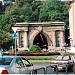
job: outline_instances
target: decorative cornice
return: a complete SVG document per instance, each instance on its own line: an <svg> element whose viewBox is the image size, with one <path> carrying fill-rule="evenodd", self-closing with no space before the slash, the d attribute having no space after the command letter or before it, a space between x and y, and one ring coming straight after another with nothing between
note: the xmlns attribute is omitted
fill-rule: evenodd
<svg viewBox="0 0 75 75"><path fill-rule="evenodd" d="M66 24L63 22L41 22L33 23L24 22L20 23L17 23L11 27L22 27L35 26L64 26Z"/></svg>

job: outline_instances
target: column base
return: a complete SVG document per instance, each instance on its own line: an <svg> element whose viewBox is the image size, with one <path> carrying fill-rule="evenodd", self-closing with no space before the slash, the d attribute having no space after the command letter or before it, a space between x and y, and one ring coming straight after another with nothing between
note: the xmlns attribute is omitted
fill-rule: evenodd
<svg viewBox="0 0 75 75"><path fill-rule="evenodd" d="M17 49L19 50L17 51L29 50L28 48L22 47Z"/></svg>

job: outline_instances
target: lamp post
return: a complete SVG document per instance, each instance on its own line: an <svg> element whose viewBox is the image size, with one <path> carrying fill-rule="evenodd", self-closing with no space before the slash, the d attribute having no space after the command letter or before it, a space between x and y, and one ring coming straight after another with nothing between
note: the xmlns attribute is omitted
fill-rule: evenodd
<svg viewBox="0 0 75 75"><path fill-rule="evenodd" d="M70 39L70 44L72 48L73 46L73 39L69 37L67 38Z"/></svg>
<svg viewBox="0 0 75 75"><path fill-rule="evenodd" d="M64 43L65 51L66 54L66 49L67 45L68 44Z"/></svg>
<svg viewBox="0 0 75 75"><path fill-rule="evenodd" d="M17 32L18 27L12 27L12 29L14 32L13 37L15 33L16 35L16 30ZM17 42L16 44L17 38L18 37L13 38L15 39L15 56L16 54L16 46Z"/></svg>

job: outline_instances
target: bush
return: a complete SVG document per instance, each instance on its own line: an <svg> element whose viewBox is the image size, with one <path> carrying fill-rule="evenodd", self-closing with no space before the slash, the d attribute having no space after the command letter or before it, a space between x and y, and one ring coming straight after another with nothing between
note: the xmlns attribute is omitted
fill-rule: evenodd
<svg viewBox="0 0 75 75"><path fill-rule="evenodd" d="M41 51L41 48L37 45L33 45L29 47L29 50L34 52L37 51Z"/></svg>

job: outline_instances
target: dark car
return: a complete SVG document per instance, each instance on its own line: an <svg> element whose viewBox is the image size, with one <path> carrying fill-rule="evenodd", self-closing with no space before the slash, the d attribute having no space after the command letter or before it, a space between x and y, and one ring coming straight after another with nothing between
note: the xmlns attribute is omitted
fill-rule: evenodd
<svg viewBox="0 0 75 75"><path fill-rule="evenodd" d="M66 66L67 68L67 70L72 71L73 71L73 64L75 60L74 55L70 54L66 54L68 53L58 56L55 60L54 60L50 62L51 66L54 70L55 72L56 70L56 65L58 69L59 70L66 70Z"/></svg>

